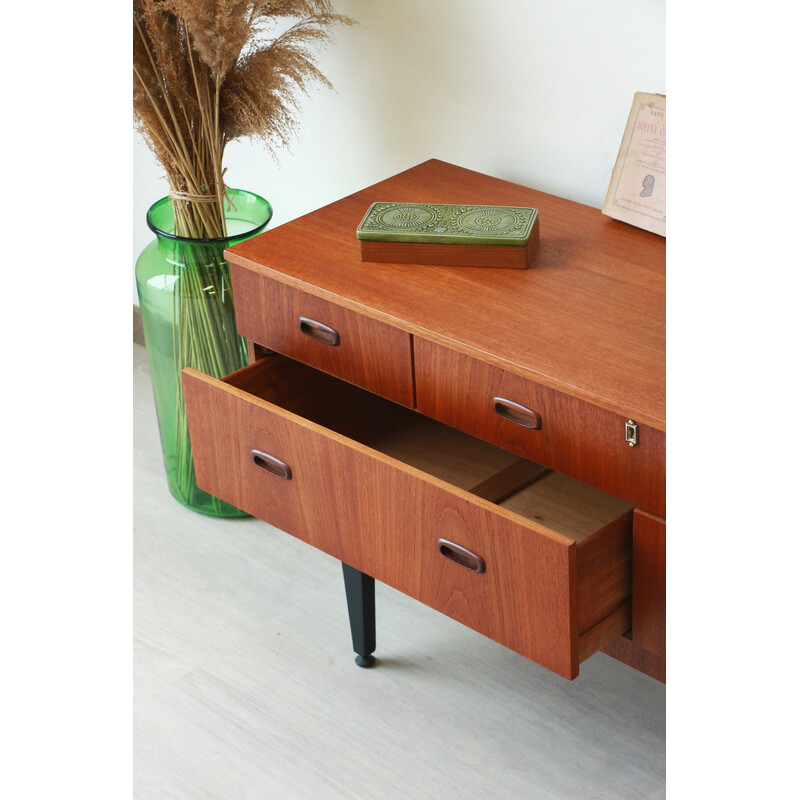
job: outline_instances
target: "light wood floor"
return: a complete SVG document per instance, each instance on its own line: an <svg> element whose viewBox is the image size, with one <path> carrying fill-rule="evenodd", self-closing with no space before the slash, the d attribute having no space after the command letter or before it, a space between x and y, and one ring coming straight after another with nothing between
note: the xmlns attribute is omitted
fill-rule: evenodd
<svg viewBox="0 0 800 800"><path fill-rule="evenodd" d="M385 800L489 800L597 798L642 800L665 797L665 686L599 653L582 665L580 677L571 683L385 586L377 585L378 665L367 671L353 664L339 563L258 520L217 521L186 510L172 499L166 487L144 348L134 343L134 797L138 800L321 800L381 798Z"/></svg>

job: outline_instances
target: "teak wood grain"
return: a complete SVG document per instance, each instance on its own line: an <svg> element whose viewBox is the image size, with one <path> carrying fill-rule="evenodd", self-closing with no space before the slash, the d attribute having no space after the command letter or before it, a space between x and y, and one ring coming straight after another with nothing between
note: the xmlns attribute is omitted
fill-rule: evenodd
<svg viewBox="0 0 800 800"><path fill-rule="evenodd" d="M633 594L636 600L632 623L632 639L644 649L664 659L666 651L666 621L665 617L666 595L666 521L636 508L634 513L633 528L634 555Z"/></svg>
<svg viewBox="0 0 800 800"><path fill-rule="evenodd" d="M417 407L420 412L594 486L659 514L665 514L665 437L663 432L645 425L639 425L639 445L631 448L625 440L625 417L590 404L421 338L414 337L414 354ZM538 412L542 428L533 430L514 423L496 413L492 401L498 395Z"/></svg>
<svg viewBox="0 0 800 800"><path fill-rule="evenodd" d="M665 431L665 243L662 238L603 216L598 210L433 159L230 249L227 256L235 266L234 283L249 272L271 277L369 317L462 352L655 429ZM540 236L535 266L526 271L361 262L355 231L370 203L388 198L406 202L471 203L535 207L539 210Z"/></svg>
<svg viewBox="0 0 800 800"><path fill-rule="evenodd" d="M234 267L232 283L239 331L246 338L407 406L414 406L413 373L410 336L406 332L261 275ZM307 318L332 328L339 336L339 343L334 346L316 340L301 330L300 318Z"/></svg>
<svg viewBox="0 0 800 800"><path fill-rule="evenodd" d="M570 679L577 675L579 661L623 632L630 621L621 611L629 601L630 551L623 543L630 534L629 512L617 518L579 545L568 537L508 511L271 402L275 400L329 421L334 406L351 415L350 426L367 417L358 410L360 396L367 405L384 401L327 376L321 376L333 391L314 391L315 372L276 355L257 362L224 382L187 369L183 376L198 486L473 628ZM436 547L441 537L477 553L486 563L486 572L477 574L443 557ZM257 467L250 456L254 447L290 465L292 477L287 481Z"/></svg>
<svg viewBox="0 0 800 800"><path fill-rule="evenodd" d="M666 521L636 508L633 519L633 558L632 629L626 637L619 638L604 648L604 652L663 682L666 682Z"/></svg>
<svg viewBox="0 0 800 800"><path fill-rule="evenodd" d="M631 586L632 582L631 565L631 526L632 510L626 513L578 544L578 627L582 634L592 631L604 625L623 608L627 608L625 631L631 627ZM598 636L597 649L609 640Z"/></svg>
<svg viewBox="0 0 800 800"><path fill-rule="evenodd" d="M470 493L498 504L521 491L550 472L547 468L525 459L518 459L480 483L470 488Z"/></svg>

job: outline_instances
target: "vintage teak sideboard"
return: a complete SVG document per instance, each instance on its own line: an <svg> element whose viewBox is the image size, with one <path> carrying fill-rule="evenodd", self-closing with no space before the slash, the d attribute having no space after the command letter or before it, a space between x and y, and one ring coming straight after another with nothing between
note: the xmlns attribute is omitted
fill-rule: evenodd
<svg viewBox="0 0 800 800"><path fill-rule="evenodd" d="M660 680L665 678L665 240L602 215L598 210L433 159L228 250L239 329L250 343L250 365L221 380L186 369L184 383L198 484L207 491L342 561L356 663L371 665L375 646L374 580L382 581L571 680L577 676L581 662L600 650ZM434 266L360 261L356 229L369 206L379 201L533 207L539 211L540 241L530 269Z"/></svg>

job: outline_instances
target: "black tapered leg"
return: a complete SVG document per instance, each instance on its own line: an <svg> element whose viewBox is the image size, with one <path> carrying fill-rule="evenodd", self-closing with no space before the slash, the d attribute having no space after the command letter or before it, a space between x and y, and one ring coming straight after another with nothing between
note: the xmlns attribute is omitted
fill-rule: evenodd
<svg viewBox="0 0 800 800"><path fill-rule="evenodd" d="M375 598L375 582L373 578L342 562L346 596L353 644L353 648L357 655L355 661L358 666L371 667L376 660L372 654L376 647Z"/></svg>

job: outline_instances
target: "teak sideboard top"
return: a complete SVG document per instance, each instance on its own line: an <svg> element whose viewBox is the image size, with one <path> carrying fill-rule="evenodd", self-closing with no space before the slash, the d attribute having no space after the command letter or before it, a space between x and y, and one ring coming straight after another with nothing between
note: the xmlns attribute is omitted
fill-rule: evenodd
<svg viewBox="0 0 800 800"><path fill-rule="evenodd" d="M341 306L539 383L665 432L665 239L603 216L599 210L436 160L431 160L236 246L226 254L233 265L265 275ZM371 203L380 201L529 206L539 210L540 240L533 267L525 270L424 266L360 261L356 229Z"/></svg>

